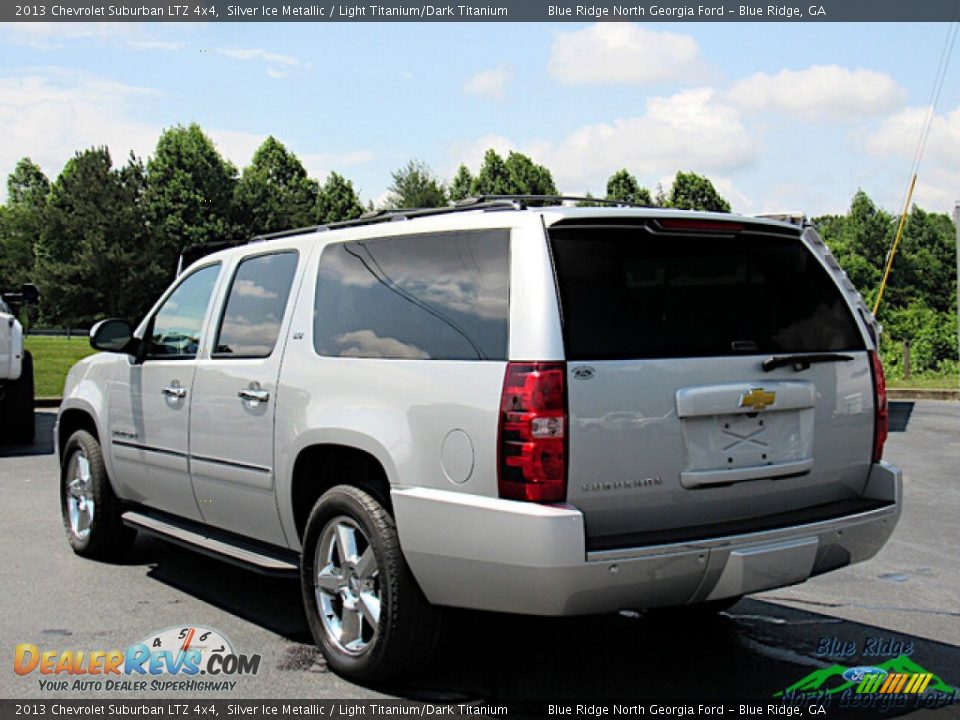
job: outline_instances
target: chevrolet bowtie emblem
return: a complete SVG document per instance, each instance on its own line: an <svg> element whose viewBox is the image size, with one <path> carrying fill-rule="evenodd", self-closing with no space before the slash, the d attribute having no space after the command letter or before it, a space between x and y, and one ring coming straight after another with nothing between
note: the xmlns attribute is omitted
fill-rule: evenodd
<svg viewBox="0 0 960 720"><path fill-rule="evenodd" d="M754 412L762 410L769 406L774 404L776 397L776 393L772 391L766 391L762 388L751 388L748 392L742 393L739 404L740 407L749 408Z"/></svg>

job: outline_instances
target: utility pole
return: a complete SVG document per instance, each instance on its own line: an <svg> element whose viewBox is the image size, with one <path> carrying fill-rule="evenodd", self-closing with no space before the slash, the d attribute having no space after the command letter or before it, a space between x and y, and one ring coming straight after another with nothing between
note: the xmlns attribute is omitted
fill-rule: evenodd
<svg viewBox="0 0 960 720"><path fill-rule="evenodd" d="M957 244L956 250L957 268L957 305L958 327L958 352L960 352L960 200L955 202L954 216Z"/></svg>

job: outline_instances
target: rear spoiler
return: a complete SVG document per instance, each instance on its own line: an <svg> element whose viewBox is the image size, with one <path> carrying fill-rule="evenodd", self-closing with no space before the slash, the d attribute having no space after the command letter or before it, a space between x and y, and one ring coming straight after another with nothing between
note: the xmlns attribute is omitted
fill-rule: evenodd
<svg viewBox="0 0 960 720"><path fill-rule="evenodd" d="M791 224L803 228L810 226L811 224L805 213L798 211L787 211L783 212L776 212L756 214L751 216L762 219L778 221Z"/></svg>

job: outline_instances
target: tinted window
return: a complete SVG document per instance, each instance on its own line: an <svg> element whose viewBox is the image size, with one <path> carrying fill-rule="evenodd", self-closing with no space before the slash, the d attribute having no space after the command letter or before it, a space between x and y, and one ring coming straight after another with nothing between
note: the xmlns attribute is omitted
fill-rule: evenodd
<svg viewBox="0 0 960 720"><path fill-rule="evenodd" d="M863 341L844 299L823 267L797 237L778 237L745 233L731 237L653 236L641 228L595 228L587 229L553 229L550 234L564 321L565 347L569 360L725 356L737 354L810 352L863 349Z"/></svg>
<svg viewBox="0 0 960 720"><path fill-rule="evenodd" d="M203 322L220 269L219 263L199 269L186 277L166 300L156 314L151 325L150 336L147 353L149 357L168 359L187 359L195 357L198 350Z"/></svg>
<svg viewBox="0 0 960 720"><path fill-rule="evenodd" d="M239 264L231 285L213 354L216 357L266 357L272 353L280 330L298 261L298 254L294 251L252 257L244 260Z"/></svg>
<svg viewBox="0 0 960 720"><path fill-rule="evenodd" d="M318 354L332 356L418 359L505 359L507 351L509 295L509 231L475 231L398 237L329 245L321 256L316 293L314 344Z"/></svg>

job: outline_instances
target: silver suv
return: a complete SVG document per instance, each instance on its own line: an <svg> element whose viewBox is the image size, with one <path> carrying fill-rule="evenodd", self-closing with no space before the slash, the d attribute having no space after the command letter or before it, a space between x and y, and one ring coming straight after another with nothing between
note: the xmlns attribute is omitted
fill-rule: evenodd
<svg viewBox="0 0 960 720"><path fill-rule="evenodd" d="M890 536L901 512L901 471L880 460L887 431L886 395L873 318L812 228L753 218L655 209L542 207L501 199L441 210L379 214L349 223L277 234L204 257L185 270L135 330L123 320L104 320L90 332L99 353L78 363L69 373L57 428L63 515L69 542L79 555L107 558L125 550L138 529L271 574L299 573L310 629L333 669L358 679L382 679L414 671L431 651L442 605L536 615L575 615L676 606L716 610L748 593L789 585L872 557Z"/></svg>

